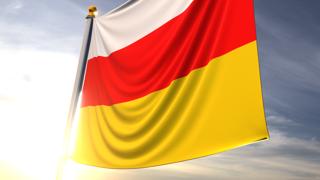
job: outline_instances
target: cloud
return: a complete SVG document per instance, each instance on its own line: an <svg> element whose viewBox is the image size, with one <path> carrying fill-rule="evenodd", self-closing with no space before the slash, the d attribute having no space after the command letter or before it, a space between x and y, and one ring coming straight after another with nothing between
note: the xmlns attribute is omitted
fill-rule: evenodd
<svg viewBox="0 0 320 180"><path fill-rule="evenodd" d="M320 60L319 56L320 42L320 34L319 36L320 25L316 19L320 18L320 13L314 8L320 5L318 1L310 1L308 4L298 0L292 0L289 4L286 0L280 2L275 0L263 1L255 0L256 14L256 18L262 81L265 105L266 108L279 115L292 120L301 126L292 126L286 127L282 125L282 130L302 137L320 136L319 120L320 112L317 107L320 107L320 83L319 79L320 75Z"/></svg>
<svg viewBox="0 0 320 180"><path fill-rule="evenodd" d="M69 162L67 169L68 176L67 180L74 178L78 180L85 179L154 179L264 179L320 179L320 147L319 143L320 71L320 25L318 21L320 16L318 12L319 2L314 0L307 3L299 0L283 1L274 0L262 1L256 0L256 15L264 95L267 109L267 118L271 133L271 140L247 146L223 153L200 159L154 168L138 170L111 170L90 167ZM8 144L0 149L3 158L14 149L20 150L21 146L15 142L21 142L26 151L43 156L43 164L48 164L45 153L54 147L52 142L57 137L49 137L47 133L55 131L52 125L58 119L63 120L67 106L66 102L69 98L67 92L71 92L72 76L80 47L83 29L83 19L89 2L81 2L76 0L60 1L52 1L48 0L38 1L32 0L27 3L20 0L0 1L0 6L4 8L0 13L0 83L0 102L1 142ZM98 8L105 12L125 0L120 1L99 1ZM28 161L24 161L23 168L30 166L30 162L35 160L30 157ZM18 172L14 169L4 172L12 179L11 175ZM38 127L43 127L30 132L27 128ZM21 134L15 134L13 130L18 128ZM55 114L49 117L46 116L51 113L54 108ZM15 152L24 158L25 153ZM0 170L6 169L0 163ZM13 140L6 137L13 135ZM66 59L74 59L73 63ZM46 141L47 146L41 146ZM31 148L30 143L36 145Z"/></svg>
<svg viewBox="0 0 320 180"><path fill-rule="evenodd" d="M14 14L18 13L19 10L23 8L24 4L20 1L16 0L11 1L8 5L7 4L4 8L4 11L8 14Z"/></svg>
<svg viewBox="0 0 320 180"><path fill-rule="evenodd" d="M5 28L0 28L0 48L3 49L19 50L28 49L41 50L61 52L70 53L70 52L75 54L78 53L81 46L81 39L79 36L69 35L71 36L65 35L60 35L51 31L49 31L40 28L38 29L31 26L20 23L16 24L12 24L8 22L4 22L0 21L0 27L7 27Z"/></svg>
<svg viewBox="0 0 320 180"><path fill-rule="evenodd" d="M49 51L55 51L73 53L79 53L82 41L82 35L84 28L85 15L80 12L71 4L67 1L56 3L47 0L39 1L28 1L28 3L23 3L23 1L14 0L8 3L0 2L0 6L3 5L5 10L0 12L0 48L13 49L22 49L29 48L38 49Z"/></svg>
<svg viewBox="0 0 320 180"><path fill-rule="evenodd" d="M299 126L300 124L292 120L282 116L269 115L271 116L267 116L267 118L266 118L268 122L268 124L269 124L273 126Z"/></svg>

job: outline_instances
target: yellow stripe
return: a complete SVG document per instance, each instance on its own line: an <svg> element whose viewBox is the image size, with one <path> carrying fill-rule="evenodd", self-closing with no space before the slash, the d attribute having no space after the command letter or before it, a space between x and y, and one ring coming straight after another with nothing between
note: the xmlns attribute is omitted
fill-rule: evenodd
<svg viewBox="0 0 320 180"><path fill-rule="evenodd" d="M81 116L78 128L76 145L73 159L82 163L96 166L114 168L133 168L153 166L200 157L219 152L263 139L269 138L264 116L257 55L256 42L252 42L213 60L205 67L192 71L188 76L175 80L169 87L132 101L110 106L98 106L81 108Z"/></svg>

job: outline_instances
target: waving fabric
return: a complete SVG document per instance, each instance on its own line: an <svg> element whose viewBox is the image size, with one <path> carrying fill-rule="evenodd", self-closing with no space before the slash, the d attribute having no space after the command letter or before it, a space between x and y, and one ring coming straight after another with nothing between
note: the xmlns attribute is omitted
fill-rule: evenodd
<svg viewBox="0 0 320 180"><path fill-rule="evenodd" d="M253 0L213 0L209 1L197 0L184 0L178 1L162 0L160 1L134 1L110 13L95 19L88 63L82 97L82 103L73 159L81 163L102 167L115 168L137 168L154 166L206 156L257 141L268 138L268 134L264 114L261 90L254 18Z"/></svg>

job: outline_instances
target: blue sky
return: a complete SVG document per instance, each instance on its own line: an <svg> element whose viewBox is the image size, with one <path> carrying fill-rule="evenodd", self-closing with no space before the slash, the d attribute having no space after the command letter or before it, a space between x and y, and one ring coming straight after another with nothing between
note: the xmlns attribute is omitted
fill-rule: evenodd
<svg viewBox="0 0 320 180"><path fill-rule="evenodd" d="M189 179L320 179L320 50L320 11L320 2L316 0L303 1L299 0L255 0L255 10L257 29L262 83L267 121L271 135L271 140L236 149L231 151L208 157L162 167L139 170L109 170L78 165L70 162L67 167L69 179L103 179L108 178L116 179ZM70 97L84 29L84 19L89 4L96 4L102 14L119 5L126 0L92 0L88 1L66 0L59 0L55 1L47 0L38 1L34 0L0 0L0 56L0 140L1 144L0 157L0 179L39 179L55 173L54 166L47 165L55 161L47 157L48 153L59 145L60 135L51 136L55 133L62 134ZM39 175L39 167L45 167L43 176Z"/></svg>

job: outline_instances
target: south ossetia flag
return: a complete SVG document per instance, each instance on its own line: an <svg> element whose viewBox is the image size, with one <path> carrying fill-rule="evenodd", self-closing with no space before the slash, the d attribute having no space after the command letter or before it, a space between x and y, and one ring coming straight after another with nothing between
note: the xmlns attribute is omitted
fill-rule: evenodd
<svg viewBox="0 0 320 180"><path fill-rule="evenodd" d="M164 0L152 1L130 1L117 9L105 15L95 18L87 68L83 90L79 124L77 130L75 149L71 157L76 161L85 164L102 167L115 168L133 168L148 167L181 161L205 156L268 138L268 134L264 114L258 62L254 16L253 0Z"/></svg>

